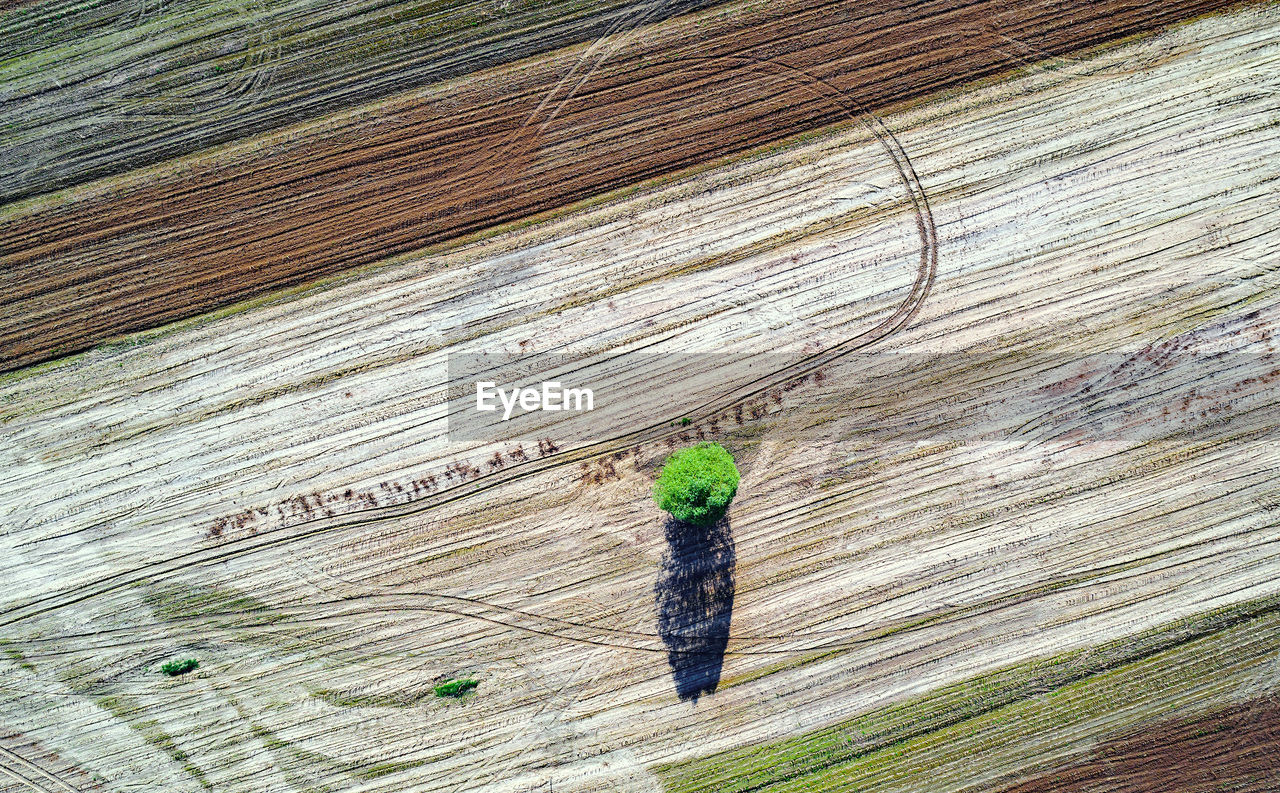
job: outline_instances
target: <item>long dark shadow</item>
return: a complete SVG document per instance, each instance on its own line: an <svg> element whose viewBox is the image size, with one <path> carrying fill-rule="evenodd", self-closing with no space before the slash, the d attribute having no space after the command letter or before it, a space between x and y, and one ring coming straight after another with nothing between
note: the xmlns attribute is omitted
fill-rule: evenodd
<svg viewBox="0 0 1280 793"><path fill-rule="evenodd" d="M728 515L709 527L696 526L668 517L664 524L667 548L655 587L659 634L666 645L676 691L681 700L696 702L701 695L714 693L719 683L725 650L728 642L735 587L736 554Z"/></svg>

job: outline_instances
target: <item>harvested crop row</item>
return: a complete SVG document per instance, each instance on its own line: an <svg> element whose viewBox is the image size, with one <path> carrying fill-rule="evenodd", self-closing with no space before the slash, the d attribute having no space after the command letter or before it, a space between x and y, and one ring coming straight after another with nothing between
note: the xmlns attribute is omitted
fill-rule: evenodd
<svg viewBox="0 0 1280 793"><path fill-rule="evenodd" d="M688 404L648 385L634 411L730 449L742 476L731 510L733 613L715 692L692 703L681 698L663 619L674 599L656 596L673 554L652 495L654 469L670 451L661 441L543 470L520 458L489 474L489 450L448 440L442 403L451 353L513 350L540 364L548 351L625 363L629 349L724 355L741 347L823 349L888 313L911 288L911 212L889 188L891 165L861 128L842 129L643 191L608 204L256 306L140 336L65 362L0 378L0 476L2 539L0 721L121 788L460 791L844 790L946 793L1068 764L1083 745L1176 713L1185 717L1275 689L1279 540L1274 386L1280 381L1277 174L1280 5L1198 20L1157 37L913 107L884 119L928 191L941 252L936 281L918 315L865 356L848 356L738 420L680 422ZM417 493L415 483L462 464L476 488ZM657 379L623 365L613 374L626 385ZM478 685L459 699L435 687L471 679ZM170 678L162 666L188 658L200 666Z"/></svg>
<svg viewBox="0 0 1280 793"><path fill-rule="evenodd" d="M876 4L787 2L764 9L727 6L607 40L599 46L513 66L151 173L138 174L8 210L1 239L0 369L11 369L86 348L115 334L145 328L256 294L371 262L843 119L856 107L880 107L1003 69L1226 6L1225 0L1185 0L1163 3L1040 0L1030 4L884 1Z"/></svg>
<svg viewBox="0 0 1280 793"><path fill-rule="evenodd" d="M61 1L25 4L0 16L0 52L6 53L0 75L6 90L0 113L0 203L76 185L445 80L713 5L721 0L567 0L504 2L433 2L368 0L320 4L298 0L235 0L214 4L184 0L154 3Z"/></svg>
<svg viewBox="0 0 1280 793"><path fill-rule="evenodd" d="M1280 757L1274 749L1280 742L1280 697L1272 695L1229 707L1198 718L1181 718L1147 724L1143 728L1101 743L1083 760L1007 788L1003 793L1077 793L1099 790L1118 790L1127 793L1169 793L1192 790L1228 790L1240 793L1268 793L1280 787Z"/></svg>
<svg viewBox="0 0 1280 793"><path fill-rule="evenodd" d="M534 467L509 457L510 448L447 442L444 416L445 354L497 350L582 350L584 364L639 345L671 353L719 352L722 348L826 348L876 323L911 285L910 249L891 255L909 236L900 217L859 217L857 203L884 198L847 189L833 202L829 184L887 182L875 145L850 131L714 171L559 221L389 268L376 277L350 280L313 294L107 349L61 367L15 377L3 388L4 470L10 486L41 494L10 514L10 523L68 553L79 531L92 531L96 541L167 555L210 533L222 542L335 514L399 505L457 483L456 465L485 469L498 450L512 463L497 475ZM930 107L892 124L928 180L941 218L942 282L930 301L980 314L1000 295L1049 304L1061 293L1109 292L1119 280L1135 295L1159 291L1169 314L1175 285L1193 295L1219 271L1224 285L1249 283L1244 262L1264 258L1271 221L1267 211L1274 137L1269 127L1239 135L1267 117L1272 31L1227 42L1206 23L1089 62L1093 77L1073 77L1078 68L1032 75L1030 85ZM1221 215L1233 223L1217 237L1242 241L1225 258L1177 260L1152 273L1147 259L1158 251L1188 249ZM1108 302L1061 303L1050 316L1034 311L1013 323L1110 323ZM623 404L649 422L677 419L709 394L699 386L654 409L641 389ZM1106 218L1115 249L1089 248L1085 224ZM1222 110L1216 104L1238 79L1258 88ZM1112 69L1167 57L1161 69L1119 77ZM172 480L193 488L176 499L156 496ZM1027 217L1059 237L1041 242L1029 234ZM1154 186L1138 204L1129 187L1136 178ZM1139 220L1116 219L1119 206L1141 207ZM570 450L582 439L556 432L556 445ZM972 289L948 274L983 275ZM997 115L989 105L1028 94ZM729 370L717 382L726 389L739 374ZM1209 86L1195 95L1179 95L1185 85ZM1191 179L1196 189L1171 190Z"/></svg>

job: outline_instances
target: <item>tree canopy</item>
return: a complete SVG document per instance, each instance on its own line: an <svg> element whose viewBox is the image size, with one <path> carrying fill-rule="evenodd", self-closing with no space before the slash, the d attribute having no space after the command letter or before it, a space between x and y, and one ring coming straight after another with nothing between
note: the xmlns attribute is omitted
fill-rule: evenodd
<svg viewBox="0 0 1280 793"><path fill-rule="evenodd" d="M740 477L731 454L719 444L707 442L675 452L666 461L654 486L654 499L658 506L679 520L697 525L710 525L722 517L736 493Z"/></svg>

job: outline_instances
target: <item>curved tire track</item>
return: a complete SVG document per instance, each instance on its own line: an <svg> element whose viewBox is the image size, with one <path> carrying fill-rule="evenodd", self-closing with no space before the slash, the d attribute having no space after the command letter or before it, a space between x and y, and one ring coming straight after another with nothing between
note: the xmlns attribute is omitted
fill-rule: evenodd
<svg viewBox="0 0 1280 793"><path fill-rule="evenodd" d="M679 433L664 419L642 429L532 461L511 465L501 473L489 474L445 492L401 505L372 508L332 518L320 518L290 527L266 530L258 535L191 552L109 575L67 591L39 598L0 613L0 626L8 625L94 598L140 581L172 574L196 566L216 563L339 530L390 521L432 510L558 468L598 458L635 445L654 442ZM744 402L776 385L807 374L891 336L912 320L921 308L936 277L937 261L936 229L926 195L907 154L883 122L833 86L798 69L776 63L772 66L806 79L831 99L848 118L864 123L894 162L900 180L911 199L921 243L917 277L905 301L888 317L875 326L839 344L748 383L722 397L679 411L697 422Z"/></svg>

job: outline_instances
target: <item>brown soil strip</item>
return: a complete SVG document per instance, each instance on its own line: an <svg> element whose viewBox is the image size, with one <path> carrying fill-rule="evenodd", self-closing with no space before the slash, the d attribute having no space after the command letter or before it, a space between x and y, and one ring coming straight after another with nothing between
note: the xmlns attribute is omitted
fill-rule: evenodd
<svg viewBox="0 0 1280 793"><path fill-rule="evenodd" d="M1171 0L1167 2L1040 0L1024 3L885 0L823 3L793 0L759 9L679 18L619 44L606 41L604 61L574 53L528 62L431 96L290 134L266 145L224 153L222 158L119 184L104 183L9 214L0 232L0 370L12 369L90 347L116 334L139 330L363 264L848 118L856 105L872 110L1035 60L1162 26L1226 6L1229 0Z"/></svg>
<svg viewBox="0 0 1280 793"><path fill-rule="evenodd" d="M724 2L719 0L361 0L319 4L305 0L112 0L18 0L28 5L6 9L14 0L0 0L0 53L4 53L4 92L0 117L0 203L8 203L91 182L396 95L600 38L608 33L650 25Z"/></svg>
<svg viewBox="0 0 1280 793"><path fill-rule="evenodd" d="M27 791L32 790L53 793L74 793L78 791L103 790L102 786L81 769L72 765L31 738L20 733L5 730L0 732L0 784L7 780L17 782L20 790Z"/></svg>
<svg viewBox="0 0 1280 793"><path fill-rule="evenodd" d="M1280 698L1271 697L1239 705L1202 718L1155 723L1140 733L1112 740L1098 747L1087 761L1034 778L1007 789L1003 793L1180 793L1192 791L1231 791L1239 793L1268 793L1280 787Z"/></svg>

